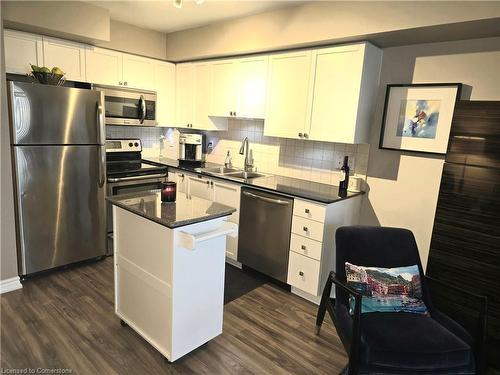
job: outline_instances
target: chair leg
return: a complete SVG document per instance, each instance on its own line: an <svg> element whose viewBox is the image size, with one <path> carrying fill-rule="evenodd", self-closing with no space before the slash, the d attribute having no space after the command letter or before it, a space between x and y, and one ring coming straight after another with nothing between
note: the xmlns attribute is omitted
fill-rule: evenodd
<svg viewBox="0 0 500 375"><path fill-rule="evenodd" d="M327 304L330 303L330 298L331 290L333 282L331 280L330 275L327 280L327 282L324 288L320 304L317 315L315 332L317 336L318 334L319 336L321 326L323 322L327 308Z"/></svg>

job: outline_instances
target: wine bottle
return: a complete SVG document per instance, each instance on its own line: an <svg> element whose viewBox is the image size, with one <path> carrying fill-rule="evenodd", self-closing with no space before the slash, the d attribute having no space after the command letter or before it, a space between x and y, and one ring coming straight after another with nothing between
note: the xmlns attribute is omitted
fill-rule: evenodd
<svg viewBox="0 0 500 375"><path fill-rule="evenodd" d="M343 164L341 168L341 176L339 182L339 192L342 193L346 193L347 191L349 179L349 171L348 160L348 156L346 156L345 155Z"/></svg>

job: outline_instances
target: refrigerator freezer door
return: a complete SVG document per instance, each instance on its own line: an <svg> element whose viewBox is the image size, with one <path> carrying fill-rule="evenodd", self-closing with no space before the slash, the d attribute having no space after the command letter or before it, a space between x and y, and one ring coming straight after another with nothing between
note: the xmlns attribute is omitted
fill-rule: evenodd
<svg viewBox="0 0 500 375"><path fill-rule="evenodd" d="M102 97L101 92L83 89L61 87L21 82L9 82L9 99L11 103L12 140L13 144L103 144L105 140L103 136L102 113Z"/></svg>
<svg viewBox="0 0 500 375"><path fill-rule="evenodd" d="M103 146L14 146L14 153L17 176L16 180L18 204L17 208L20 245L22 263L20 268L23 275L103 255L106 250L105 195L105 172L102 167L101 156L104 151Z"/></svg>

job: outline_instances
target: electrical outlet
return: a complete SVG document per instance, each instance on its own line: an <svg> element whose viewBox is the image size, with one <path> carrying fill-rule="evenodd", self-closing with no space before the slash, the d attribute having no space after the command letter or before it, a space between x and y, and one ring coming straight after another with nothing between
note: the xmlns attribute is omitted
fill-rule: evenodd
<svg viewBox="0 0 500 375"><path fill-rule="evenodd" d="M339 152L335 152L333 165L335 169L340 169L343 165L345 155L346 156L348 156L348 165L351 171L353 171L355 160L354 156L351 154Z"/></svg>
<svg viewBox="0 0 500 375"><path fill-rule="evenodd" d="M344 157L343 153L337 152L335 152L334 158L333 165L335 169L339 169L342 167L343 163Z"/></svg>

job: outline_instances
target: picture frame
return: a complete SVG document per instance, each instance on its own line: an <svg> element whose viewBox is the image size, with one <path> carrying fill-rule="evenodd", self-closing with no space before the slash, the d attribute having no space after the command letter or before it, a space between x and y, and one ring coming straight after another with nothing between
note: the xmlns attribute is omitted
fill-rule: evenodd
<svg viewBox="0 0 500 375"><path fill-rule="evenodd" d="M421 84L387 84L379 145L380 149L415 152L442 155L446 154L454 110L457 101L460 97L462 87L462 83L425 83Z"/></svg>

